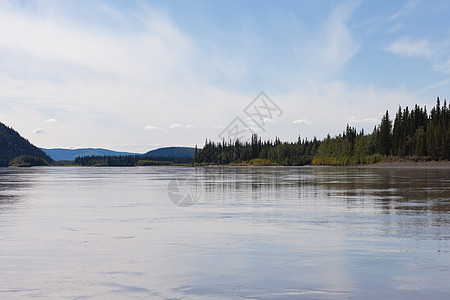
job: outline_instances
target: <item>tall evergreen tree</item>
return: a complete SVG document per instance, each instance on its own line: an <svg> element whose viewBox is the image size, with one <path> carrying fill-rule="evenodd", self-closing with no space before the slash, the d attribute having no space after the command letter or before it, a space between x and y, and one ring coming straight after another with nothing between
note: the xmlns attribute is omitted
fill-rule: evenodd
<svg viewBox="0 0 450 300"><path fill-rule="evenodd" d="M378 147L379 153L383 155L387 155L391 154L392 144L392 122L389 117L389 113L386 109L386 112L381 121L381 123L379 129L379 134Z"/></svg>

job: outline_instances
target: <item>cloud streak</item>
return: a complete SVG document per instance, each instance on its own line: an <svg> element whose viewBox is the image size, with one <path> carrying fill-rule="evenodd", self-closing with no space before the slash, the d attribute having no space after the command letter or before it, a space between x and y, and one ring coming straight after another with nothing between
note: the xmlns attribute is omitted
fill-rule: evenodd
<svg viewBox="0 0 450 300"><path fill-rule="evenodd" d="M41 128L38 128L32 131L34 132L31 133L35 134L39 134L37 135L43 134L47 134L47 131L45 129Z"/></svg>
<svg viewBox="0 0 450 300"><path fill-rule="evenodd" d="M173 129L177 129L182 127L182 125L178 123L174 123L170 125L169 128Z"/></svg>
<svg viewBox="0 0 450 300"><path fill-rule="evenodd" d="M394 42L385 48L386 51L399 55L409 57L425 57L430 58L434 53L433 47L427 40L421 39L423 40L412 40L407 37L398 40Z"/></svg>
<svg viewBox="0 0 450 300"><path fill-rule="evenodd" d="M181 62L182 53L190 48L190 41L167 18L156 13L151 13L147 20L136 18L128 22L124 28L120 31L100 27L88 29L74 23L60 21L65 18L61 15L53 16L15 14L12 10L2 9L0 16L0 28L9 28L0 34L0 47L17 53L22 56L35 58L45 64L52 63L59 68L58 72L64 72L62 67L79 68L97 72L112 74L121 78L138 75L148 79L158 80L165 69ZM133 32L130 26L138 26L139 30ZM97 11L101 16L110 11ZM43 6L42 9L50 10L54 7ZM153 66L150 68L143 68L143 66Z"/></svg>
<svg viewBox="0 0 450 300"><path fill-rule="evenodd" d="M312 121L307 119L298 119L293 121L294 124L298 124L305 125L312 124Z"/></svg>
<svg viewBox="0 0 450 300"><path fill-rule="evenodd" d="M359 43L355 41L347 23L351 15L358 5L360 1L348 1L338 6L331 14L325 26L325 33L326 39L325 44L320 45L324 48L323 59L328 63L339 67L343 65L359 52L360 47Z"/></svg>
<svg viewBox="0 0 450 300"><path fill-rule="evenodd" d="M146 130L156 130L154 129L158 130L162 128L150 125L147 125L143 128Z"/></svg>
<svg viewBox="0 0 450 300"><path fill-rule="evenodd" d="M388 22L391 22L396 20L404 16L407 16L411 14L414 10L418 4L419 2L418 0L415 0L407 2L399 11L398 11L392 15L388 18Z"/></svg>
<svg viewBox="0 0 450 300"><path fill-rule="evenodd" d="M353 124L358 124L365 123L370 124L379 122L379 119L367 117L365 118L361 118L356 116L352 116L348 118L348 123Z"/></svg>

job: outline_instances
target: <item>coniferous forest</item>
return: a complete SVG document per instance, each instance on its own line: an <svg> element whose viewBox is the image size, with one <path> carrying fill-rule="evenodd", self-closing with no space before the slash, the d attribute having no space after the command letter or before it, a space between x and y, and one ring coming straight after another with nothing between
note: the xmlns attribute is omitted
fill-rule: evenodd
<svg viewBox="0 0 450 300"><path fill-rule="evenodd" d="M388 111L384 115L379 125L374 128L372 133L367 134L362 130L358 132L357 129L348 125L344 132L334 137L327 136L322 142L316 139L311 140L299 138L297 142L282 142L277 138L273 141L263 141L254 134L250 142L242 143L238 141L217 143L207 140L203 148L195 151L194 162L199 165L208 164L262 164L266 165L275 164L294 166L310 164L337 165L370 164L375 163L388 156L407 158L411 160L450 160L450 110L446 102L442 106L438 97L437 102L428 114L426 107L422 108L417 105L412 109L399 107L394 119L392 120Z"/></svg>

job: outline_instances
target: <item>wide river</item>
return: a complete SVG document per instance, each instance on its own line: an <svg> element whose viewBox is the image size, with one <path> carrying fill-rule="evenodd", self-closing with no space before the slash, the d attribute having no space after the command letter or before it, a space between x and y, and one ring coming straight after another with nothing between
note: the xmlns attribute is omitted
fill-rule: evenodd
<svg viewBox="0 0 450 300"><path fill-rule="evenodd" d="M38 298L43 299L450 299L450 169L388 169L285 167L140 167L132 168L44 167L40 168L0 168L0 299Z"/></svg>

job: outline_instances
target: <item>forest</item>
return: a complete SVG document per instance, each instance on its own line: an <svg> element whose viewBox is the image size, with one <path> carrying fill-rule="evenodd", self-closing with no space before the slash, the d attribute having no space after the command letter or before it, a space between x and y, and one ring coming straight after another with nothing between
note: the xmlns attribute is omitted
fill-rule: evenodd
<svg viewBox="0 0 450 300"><path fill-rule="evenodd" d="M88 156L76 157L74 163L75 165L86 166L142 166L165 165L184 165L193 163L193 157L181 157L159 156L131 155L123 155L121 156Z"/></svg>
<svg viewBox="0 0 450 300"><path fill-rule="evenodd" d="M278 137L273 141L262 141L256 134L252 135L251 141L242 144L239 140L217 143L207 140L202 149L196 149L194 156L194 163L198 165L219 164L252 164L256 162L263 164L274 164L296 166L309 164L328 165L340 165L373 164L389 156L411 160L450 160L450 110L445 100L442 106L438 97L436 104L428 114L426 107L423 108L417 105L412 109L399 107L392 121L387 110L379 125L375 126L372 133L367 134L362 130L358 132L356 128L348 125L342 133L334 137L327 136L324 140L320 141L315 138L311 140L298 138L298 142L281 142Z"/></svg>
<svg viewBox="0 0 450 300"><path fill-rule="evenodd" d="M202 150L196 149L194 156L194 160L195 164L221 164L219 165L247 163L252 164L253 161L261 162L261 164L270 164L272 163L284 165L301 165L310 164L321 143L315 138L311 141L307 139L301 140L300 136L297 142L281 142L278 137L273 141L263 141L255 134L253 134L250 142L246 143L241 143L238 139L234 142L227 142L217 143L210 141L206 141Z"/></svg>

